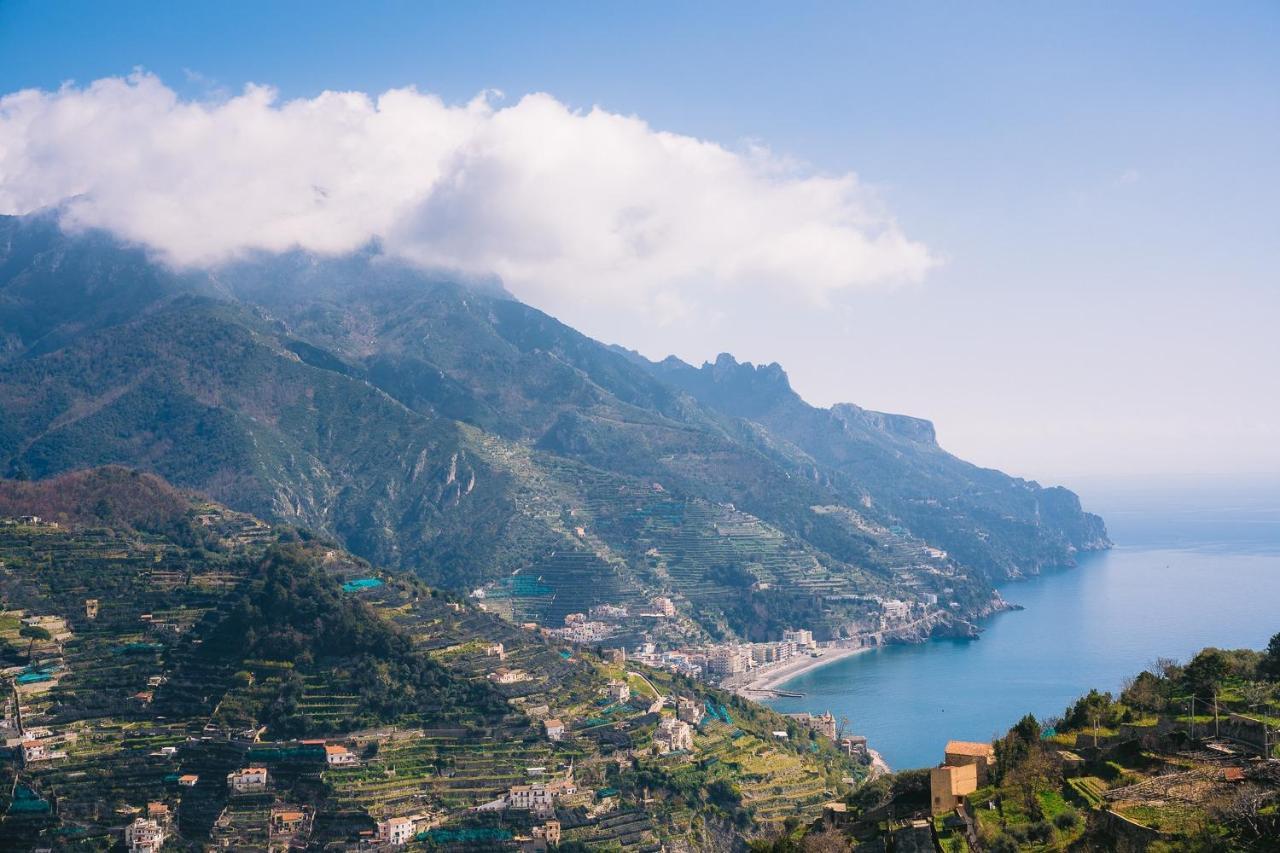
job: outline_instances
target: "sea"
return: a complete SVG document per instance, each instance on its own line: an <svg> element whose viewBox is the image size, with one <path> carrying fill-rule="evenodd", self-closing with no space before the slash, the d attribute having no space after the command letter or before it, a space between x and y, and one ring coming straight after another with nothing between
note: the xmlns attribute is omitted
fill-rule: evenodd
<svg viewBox="0 0 1280 853"><path fill-rule="evenodd" d="M1023 609L995 615L982 624L984 631L977 640L939 640L917 645L889 646L859 654L798 676L781 687L804 695L768 702L782 712L827 711L848 719L847 731L864 735L894 770L937 764L948 739L991 740L1028 712L1043 718L1061 714L1075 698L1093 688L1118 692L1126 679L1164 657L1186 660L1202 647L1261 648L1280 630L1280 482L1182 478L1159 484L1099 484L1081 491L1087 508L1104 515L1115 548L1082 556L1076 566L1001 586L1002 596Z"/></svg>

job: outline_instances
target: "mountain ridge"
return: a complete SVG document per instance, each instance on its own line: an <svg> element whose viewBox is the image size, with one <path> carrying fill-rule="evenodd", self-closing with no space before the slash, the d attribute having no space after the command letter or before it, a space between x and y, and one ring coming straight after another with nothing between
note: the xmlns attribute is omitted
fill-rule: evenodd
<svg viewBox="0 0 1280 853"><path fill-rule="evenodd" d="M845 405L817 410L795 395L780 365L743 366L727 355L700 370L671 360L656 364L593 340L492 286L477 289L386 260L372 250L334 259L295 253L246 259L209 271L173 271L101 234L65 235L48 220L0 218L0 473L37 478L104 463L144 468L248 512L325 532L374 562L414 569L430 582L459 591L483 587L506 595L519 572L542 576L549 596L509 595L510 615L557 622L571 608L665 595L677 602L681 636L777 636L786 624L753 625L761 611L808 621L826 638L877 630L879 600L955 602L947 618L961 621L989 610L997 581L1073 562L1077 551L1106 546L1105 529L1072 495L966 464L938 448L929 422Z"/></svg>

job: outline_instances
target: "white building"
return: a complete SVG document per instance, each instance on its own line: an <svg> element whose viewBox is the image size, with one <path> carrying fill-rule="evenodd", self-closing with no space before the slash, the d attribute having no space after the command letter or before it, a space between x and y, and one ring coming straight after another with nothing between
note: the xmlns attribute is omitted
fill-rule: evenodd
<svg viewBox="0 0 1280 853"><path fill-rule="evenodd" d="M553 806L554 800L554 793L547 785L519 785L510 787L508 794L508 805L514 809L525 809L533 811L542 810Z"/></svg>
<svg viewBox="0 0 1280 853"><path fill-rule="evenodd" d="M414 837L414 822L408 817L394 817L377 823L378 840L392 845L402 846L408 844Z"/></svg>
<svg viewBox="0 0 1280 853"><path fill-rule="evenodd" d="M904 621L909 617L910 609L910 604L905 601L894 599L883 601L882 606L883 617L887 622Z"/></svg>
<svg viewBox="0 0 1280 853"><path fill-rule="evenodd" d="M155 820L137 818L125 828L124 836L125 844L130 853L157 853L162 847L166 838L166 834L160 824Z"/></svg>
<svg viewBox="0 0 1280 853"><path fill-rule="evenodd" d="M619 702L627 702L630 698L630 690L629 686L625 681L610 681L607 690L607 694L609 698Z"/></svg>
<svg viewBox="0 0 1280 853"><path fill-rule="evenodd" d="M654 743L659 753L665 753L692 750L693 746L692 732L691 727L687 723L672 717L664 717L659 723L657 730L654 735Z"/></svg>
<svg viewBox="0 0 1280 853"><path fill-rule="evenodd" d="M750 669L752 665L752 657L750 649L734 646L724 646L711 649L706 655L708 673L719 676L729 676L742 673Z"/></svg>
<svg viewBox="0 0 1280 853"><path fill-rule="evenodd" d="M227 784L233 793L249 793L265 791L267 787L268 777L267 769L263 767L247 767L227 775Z"/></svg>
<svg viewBox="0 0 1280 853"><path fill-rule="evenodd" d="M686 697L679 697L677 700L677 718L692 725L697 725L702 719L704 715L704 708L703 703L695 699Z"/></svg>
<svg viewBox="0 0 1280 853"><path fill-rule="evenodd" d="M629 614L628 607L609 604L598 604L590 607L588 611L589 619L599 621L606 621L627 618Z"/></svg>
<svg viewBox="0 0 1280 853"><path fill-rule="evenodd" d="M37 740L30 740L22 742L22 752L24 764L47 759L50 757L47 746L43 741Z"/></svg>
<svg viewBox="0 0 1280 853"><path fill-rule="evenodd" d="M758 643L750 645L750 652L752 661L757 664L773 663L787 660L794 656L797 648L795 643L790 641L767 643Z"/></svg>
<svg viewBox="0 0 1280 853"><path fill-rule="evenodd" d="M812 631L807 629L792 629L784 631L783 640L804 648L813 648L816 644L813 637Z"/></svg>
<svg viewBox="0 0 1280 853"><path fill-rule="evenodd" d="M346 767L359 765L359 758L346 747L341 745L325 745L325 752L326 764L331 767Z"/></svg>
<svg viewBox="0 0 1280 853"><path fill-rule="evenodd" d="M563 739L565 732L565 727L561 720L557 719L548 719L544 721L544 725L547 738L552 741L559 741Z"/></svg>

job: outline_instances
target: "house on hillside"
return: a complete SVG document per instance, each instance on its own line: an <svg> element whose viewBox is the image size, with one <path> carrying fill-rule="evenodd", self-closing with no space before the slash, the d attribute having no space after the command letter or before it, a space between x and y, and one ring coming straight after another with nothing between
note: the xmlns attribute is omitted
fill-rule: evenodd
<svg viewBox="0 0 1280 853"><path fill-rule="evenodd" d="M496 684L508 685L526 681L528 676L522 671L517 669L509 669L505 667L500 667L487 677Z"/></svg>
<svg viewBox="0 0 1280 853"><path fill-rule="evenodd" d="M402 846L408 844L414 837L414 821L407 817L393 817L377 823L377 837L380 842L396 846Z"/></svg>
<svg viewBox="0 0 1280 853"><path fill-rule="evenodd" d="M692 730L689 724L672 717L664 717L659 723L653 739L657 752L661 754L673 752L693 750Z"/></svg>
<svg viewBox="0 0 1280 853"><path fill-rule="evenodd" d="M950 741L944 749L944 763L930 770L930 782L931 812L935 815L946 814L962 804L964 797L973 792L986 783L989 767L994 761L994 747L989 743L959 741Z"/></svg>
<svg viewBox="0 0 1280 853"><path fill-rule="evenodd" d="M617 702L625 702L629 701L631 693L629 685L624 681L613 680L608 683L607 690L607 694L609 698Z"/></svg>
<svg viewBox="0 0 1280 853"><path fill-rule="evenodd" d="M816 715L804 712L785 715L803 725L835 742L837 733L837 722L829 710L828 711L821 715Z"/></svg>
<svg viewBox="0 0 1280 853"><path fill-rule="evenodd" d="M533 827L531 832L532 842L528 847L536 853L542 853L552 847L558 846L561 842L561 823L557 820L548 820L544 823Z"/></svg>
<svg viewBox="0 0 1280 853"><path fill-rule="evenodd" d="M47 745L42 740L28 740L22 742L22 755L24 764L29 764L36 761L46 760L50 757Z"/></svg>
<svg viewBox="0 0 1280 853"><path fill-rule="evenodd" d="M266 767L248 767L227 774L227 785L231 792L236 794L261 792L266 790L268 782L268 773Z"/></svg>
<svg viewBox="0 0 1280 853"><path fill-rule="evenodd" d="M681 696L677 698L677 718L691 725L698 725L701 721L704 715L704 704L695 699Z"/></svg>
<svg viewBox="0 0 1280 853"><path fill-rule="evenodd" d="M345 746L328 744L324 746L326 765L330 767L344 767L355 766L359 764L359 758Z"/></svg>
<svg viewBox="0 0 1280 853"><path fill-rule="evenodd" d="M565 733L565 726L561 720L552 718L544 721L544 725L547 738L552 741L561 741Z"/></svg>
<svg viewBox="0 0 1280 853"><path fill-rule="evenodd" d="M126 827L124 833L124 841L129 853L158 853L163 846L166 839L166 833L158 821L139 817Z"/></svg>
<svg viewBox="0 0 1280 853"><path fill-rule="evenodd" d="M989 768L994 764L995 758L994 747L991 743L959 741L948 741L944 749L944 764L952 766L963 766L972 763L977 769L977 780L979 786L985 785L987 781Z"/></svg>

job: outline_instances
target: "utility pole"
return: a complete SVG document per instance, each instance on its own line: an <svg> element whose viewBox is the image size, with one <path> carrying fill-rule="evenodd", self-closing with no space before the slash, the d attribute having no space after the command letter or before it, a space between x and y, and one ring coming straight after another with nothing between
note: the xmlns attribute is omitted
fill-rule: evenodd
<svg viewBox="0 0 1280 853"><path fill-rule="evenodd" d="M1213 695L1214 707L1215 738L1219 736L1219 723L1218 700L1218 692L1216 688Z"/></svg>

